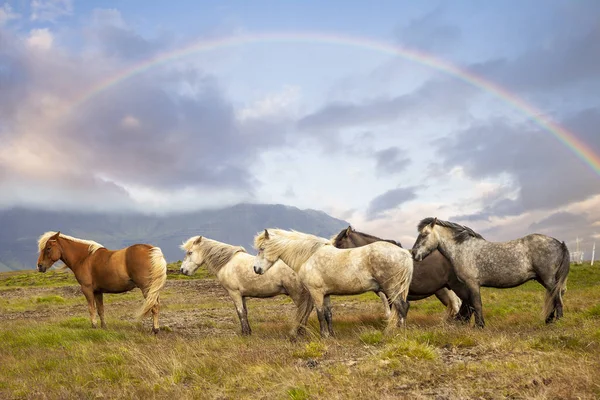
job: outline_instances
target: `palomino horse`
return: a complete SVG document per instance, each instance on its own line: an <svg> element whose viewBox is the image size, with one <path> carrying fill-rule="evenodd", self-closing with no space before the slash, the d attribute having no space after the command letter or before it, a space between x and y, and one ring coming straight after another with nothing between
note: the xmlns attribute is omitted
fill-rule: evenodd
<svg viewBox="0 0 600 400"><path fill-rule="evenodd" d="M140 288L145 299L143 306L138 314L138 318L142 318L152 311L153 319L153 332L158 334L159 293L166 281L166 263L160 248L144 244L136 244L123 249L112 251L93 241L79 239L56 232L45 232L38 240L39 257L37 263L38 272L46 272L56 261L61 260L74 274L88 303L92 326L96 329L96 308L101 321L101 327L106 328L104 316L103 293L121 293L129 291L136 287Z"/></svg>
<svg viewBox="0 0 600 400"><path fill-rule="evenodd" d="M326 337L333 334L332 316L330 302L330 295L352 295L372 291L376 292L383 291L391 302L393 311L388 321L388 328L392 328L403 323L406 316L407 306L406 300L413 271L413 263L409 252L393 244L385 242L376 242L362 247L350 249L338 249L331 244L330 240L303 233L278 229L271 229L257 235L254 240L254 245L259 250L255 260L254 271L259 274L264 274L280 259L296 272L304 286L308 289L316 307L320 326L321 336Z"/></svg>
<svg viewBox="0 0 600 400"><path fill-rule="evenodd" d="M461 305L461 301L455 293L447 288L448 284L450 280L456 281L452 267L449 261L436 250L431 255L422 261L418 261L414 262L413 275L407 300L412 301L423 299L435 295L446 306L448 319L453 319L457 314ZM332 243L335 247L344 249L359 247L378 241L384 241L395 244L400 247L402 247L400 243L392 240L381 239L375 236L357 231L350 226L346 229L343 229L339 234L332 238ZM390 312L389 303L386 296L383 292L376 293L381 297L386 315L389 316Z"/></svg>
<svg viewBox="0 0 600 400"><path fill-rule="evenodd" d="M479 287L512 288L534 279L546 288L546 297L544 311L546 323L550 323L555 317L558 321L563 315L562 293L566 290L566 283L570 265L570 255L565 243L541 234L532 234L512 241L495 243L486 241L482 236L467 227L435 218L425 218L418 225L419 234L412 250L415 260L422 260L437 248L452 262L455 272L459 279L465 283L469 291L470 299L469 303L474 307L475 321L480 328L485 326ZM470 319L470 312L466 319Z"/></svg>
<svg viewBox="0 0 600 400"><path fill-rule="evenodd" d="M282 262L278 262L263 276L257 276L252 270L255 256L249 255L243 247L234 246L199 236L195 236L188 239L181 247L186 253L180 270L183 274L192 276L203 263L212 273L214 273L233 301L241 324L242 335L251 335L251 330L247 316L246 297L267 298L283 294L289 295L297 307L296 318L297 323L291 335L300 335L304 333L306 323L313 307L313 303L307 290L303 287L294 271L289 268Z"/></svg>

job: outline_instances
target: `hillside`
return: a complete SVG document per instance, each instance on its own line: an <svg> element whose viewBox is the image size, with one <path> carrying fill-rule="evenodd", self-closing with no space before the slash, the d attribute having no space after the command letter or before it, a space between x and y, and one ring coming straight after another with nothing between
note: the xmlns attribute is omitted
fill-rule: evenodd
<svg viewBox="0 0 600 400"><path fill-rule="evenodd" d="M256 232L268 227L276 227L284 229L292 229L327 237L347 226L347 222L332 217L320 211L312 210L301 210L295 207L276 205L242 204L218 210L210 210L161 216L140 214L112 214L44 211L37 210L15 209L0 211L0 271L27 269L33 268L37 255L36 241L40 234L49 230L57 230L75 237L94 240L109 248L119 248L135 243L149 243L161 247L168 261L175 261L182 258L182 253L179 247L183 240L195 235L201 235L232 244L245 246L248 251L252 252L252 239Z"/></svg>

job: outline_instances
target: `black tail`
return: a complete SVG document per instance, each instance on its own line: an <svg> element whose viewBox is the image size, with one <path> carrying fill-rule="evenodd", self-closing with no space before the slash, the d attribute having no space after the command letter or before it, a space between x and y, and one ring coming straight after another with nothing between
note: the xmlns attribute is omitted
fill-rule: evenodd
<svg viewBox="0 0 600 400"><path fill-rule="evenodd" d="M547 321L554 310L557 301L562 307L562 296L566 290L567 278L570 268L570 253L564 241L561 244L562 254L562 258L555 274L555 285L549 293L547 293L544 309L544 314Z"/></svg>

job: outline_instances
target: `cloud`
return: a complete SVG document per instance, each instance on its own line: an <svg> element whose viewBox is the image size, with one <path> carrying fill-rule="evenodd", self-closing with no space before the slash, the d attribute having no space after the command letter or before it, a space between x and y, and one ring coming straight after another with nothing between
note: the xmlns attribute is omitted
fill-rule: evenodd
<svg viewBox="0 0 600 400"><path fill-rule="evenodd" d="M511 123L505 120L496 120L492 122L476 124L461 132L457 132L452 139L440 139L436 145L438 154L445 168L462 167L466 175L475 180L507 174L513 178L518 191L516 198L494 198L479 211L469 215L463 215L457 218L469 220L488 219L493 216L505 216L518 215L526 211L544 209L550 209L588 198L600 192L597 174L587 165L547 131ZM588 146L595 155L600 151L600 137L597 133L597 127L600 123L600 109L591 109L580 112L564 121L563 125L577 133L578 140Z"/></svg>
<svg viewBox="0 0 600 400"><path fill-rule="evenodd" d="M32 0L31 5L31 14L30 19L33 21L44 21L55 22L58 18L71 15L73 12L73 7L72 0Z"/></svg>
<svg viewBox="0 0 600 400"><path fill-rule="evenodd" d="M381 217L384 212L396 208L402 204L417 198L415 187L407 187L405 188L398 188L390 190L372 199L367 210L367 216L371 219L376 219Z"/></svg>
<svg viewBox="0 0 600 400"><path fill-rule="evenodd" d="M564 7L558 9L543 33L544 40L537 40L524 51L514 57L491 60L477 68L478 72L501 85L522 92L529 92L555 90L564 90L575 84L583 84L600 78L600 45L600 25L597 18L600 13L600 2L593 1L587 2L567 2Z"/></svg>
<svg viewBox="0 0 600 400"><path fill-rule="evenodd" d="M137 207L163 210L229 204L236 201L254 199L254 192L259 183L249 171L258 151L284 145L287 141L285 126L289 123L284 111L257 114L247 121L239 119L232 103L224 94L216 77L193 68L158 68L145 72L97 93L81 104L76 102L97 83L122 70L128 59L119 52L107 54L85 51L97 45L95 29L103 30L108 20L124 29L120 13L108 12L103 14L102 23L90 28L83 44L84 51L73 53L53 44L55 39L47 28L34 30L25 38L9 33L0 36L7 45L0 48L0 56L3 66L0 70L0 136L4 144L0 149L0 190L5 193L0 208L18 204L31 204L42 207L111 208L133 209ZM145 45L114 36L116 40L149 51Z"/></svg>
<svg viewBox="0 0 600 400"><path fill-rule="evenodd" d="M36 48L42 50L48 50L52 47L54 38L51 32L46 28L41 29L32 29L27 39L27 44L31 47Z"/></svg>
<svg viewBox="0 0 600 400"><path fill-rule="evenodd" d="M376 160L376 170L379 175L383 176L396 174L402 172L411 162L407 152L397 147L391 147L386 149L377 151L374 155Z"/></svg>
<svg viewBox="0 0 600 400"><path fill-rule="evenodd" d="M443 8L440 5L433 10L419 17L412 19L407 26L401 27L397 30L396 35L400 43L406 46L423 50L441 52L446 52L454 45L460 41L462 33L460 28L456 25L444 21L443 12Z"/></svg>
<svg viewBox="0 0 600 400"><path fill-rule="evenodd" d="M92 15L90 23L91 27L86 31L89 41L88 46L94 46L101 53L103 57L111 57L125 61L146 59L166 49L173 44L170 36L164 33L154 38L147 38L142 36L126 23L119 11L114 9L94 9Z"/></svg>
<svg viewBox="0 0 600 400"><path fill-rule="evenodd" d="M298 126L300 130L317 131L341 129L348 127L388 123L400 119L415 121L422 119L430 120L461 117L467 110L471 98L477 93L476 89L467 85L453 77L444 76L429 79L412 92L390 97L381 97L360 102L336 102L328 104L317 110L305 116L298 121Z"/></svg>
<svg viewBox="0 0 600 400"><path fill-rule="evenodd" d="M272 118L276 118L281 115L289 115L289 109L296 105L300 97L300 88L297 86L285 85L280 92L269 94L244 108L239 111L238 116L239 120L261 119L267 117Z"/></svg>
<svg viewBox="0 0 600 400"><path fill-rule="evenodd" d="M4 3L0 9L0 27L1 27L9 22L9 21L14 20L20 18L19 14L13 12L11 5L8 3Z"/></svg>

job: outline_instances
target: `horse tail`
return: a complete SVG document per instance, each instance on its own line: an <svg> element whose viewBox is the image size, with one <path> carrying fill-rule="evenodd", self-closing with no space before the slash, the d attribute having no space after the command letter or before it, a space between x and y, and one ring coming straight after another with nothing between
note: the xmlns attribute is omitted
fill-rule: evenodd
<svg viewBox="0 0 600 400"><path fill-rule="evenodd" d="M411 256L407 255L409 263L402 264L399 270L393 278L395 281L391 288L388 298L392 306L392 310L386 330L392 329L398 325L400 321L399 316L400 313L406 313L408 309L406 302L413 273L413 261ZM404 250L408 255L408 251Z"/></svg>
<svg viewBox="0 0 600 400"><path fill-rule="evenodd" d="M555 301L558 300L562 305L562 295L566 292L567 278L570 268L570 253L564 241L561 244L562 256L555 274L555 285L551 290L546 292L546 297L544 305L544 316L546 320L554 310L555 306Z"/></svg>
<svg viewBox="0 0 600 400"><path fill-rule="evenodd" d="M298 332L303 331L306 327L306 322L308 318L314 307L314 302L310 293L303 284L300 283L301 289L300 295L296 305L297 308L296 313L297 328Z"/></svg>
<svg viewBox="0 0 600 400"><path fill-rule="evenodd" d="M165 284L167 277L167 263L160 248L158 247L152 247L149 252L150 264L149 285L145 291L146 295L144 304L142 308L138 313L138 319L145 317L159 301L159 292Z"/></svg>

